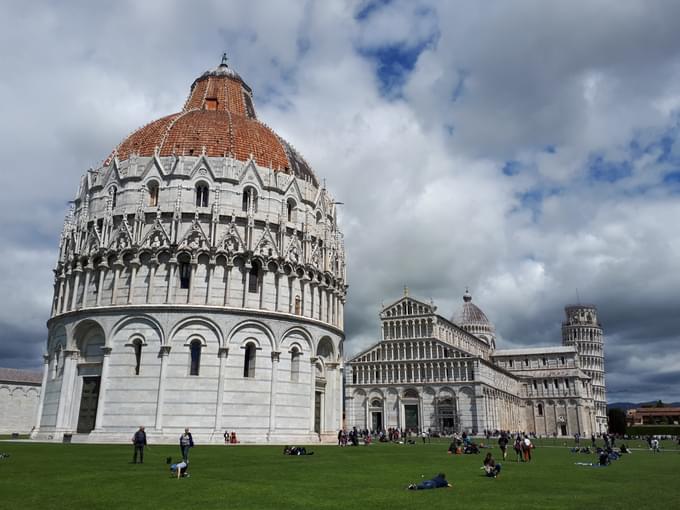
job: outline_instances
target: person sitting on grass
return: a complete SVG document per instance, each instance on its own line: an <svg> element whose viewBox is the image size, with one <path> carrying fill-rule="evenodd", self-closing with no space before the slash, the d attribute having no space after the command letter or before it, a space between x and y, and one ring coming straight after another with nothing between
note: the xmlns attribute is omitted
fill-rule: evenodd
<svg viewBox="0 0 680 510"><path fill-rule="evenodd" d="M475 443L471 443L466 446L465 447L463 453L466 454L478 454L480 453L479 448Z"/></svg>
<svg viewBox="0 0 680 510"><path fill-rule="evenodd" d="M630 449L624 444L621 444L620 449L619 447L620 453L621 454L627 454L632 453Z"/></svg>
<svg viewBox="0 0 680 510"><path fill-rule="evenodd" d="M486 456L483 462L483 467L485 471L487 477L497 478L497 477L501 470L501 465L496 463L490 451Z"/></svg>
<svg viewBox="0 0 680 510"><path fill-rule="evenodd" d="M440 473L431 479L425 480L418 484L411 483L407 488L409 490L423 490L440 488L453 487L446 479L446 475L444 473Z"/></svg>

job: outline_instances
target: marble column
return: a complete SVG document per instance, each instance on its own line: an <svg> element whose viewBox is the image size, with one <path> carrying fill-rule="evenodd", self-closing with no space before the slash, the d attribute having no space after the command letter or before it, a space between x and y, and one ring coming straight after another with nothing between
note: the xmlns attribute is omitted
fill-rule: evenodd
<svg viewBox="0 0 680 510"><path fill-rule="evenodd" d="M278 373L280 358L280 352L272 351L271 354L271 369L270 392L269 426L268 435L268 440L271 440L276 431L276 409L277 391Z"/></svg>
<svg viewBox="0 0 680 510"><path fill-rule="evenodd" d="M84 275L85 275L83 291L83 296L80 308L86 308L88 304L88 291L90 286L90 282L92 270L92 266L88 263L84 268Z"/></svg>
<svg viewBox="0 0 680 510"><path fill-rule="evenodd" d="M34 421L34 425L35 427L31 435L32 439L40 428L43 410L46 388L47 381L49 372L49 354L45 353L42 357L43 357L43 368L42 381L41 385L40 392L39 402Z"/></svg>
<svg viewBox="0 0 680 510"><path fill-rule="evenodd" d="M130 270L131 272L130 283L128 291L128 301L127 299L128 304L132 304L134 301L134 292L136 281L137 273L140 266L140 262L138 258L134 258L134 259L130 261Z"/></svg>
<svg viewBox="0 0 680 510"><path fill-rule="evenodd" d="M161 345L159 354L161 362L157 398L157 406L155 420L155 425L154 427L157 432L162 432L163 422L164 399L166 375L167 370L168 358L171 348L169 345Z"/></svg>
<svg viewBox="0 0 680 510"><path fill-rule="evenodd" d="M99 394L96 414L95 423L95 431L100 431L103 427L103 420L106 403L106 392L108 384L109 376L110 356L112 351L112 347L102 347L103 358L100 382Z"/></svg>
<svg viewBox="0 0 680 510"><path fill-rule="evenodd" d="M225 378L226 362L228 355L228 347L221 347L218 349L219 369L218 382L215 413L214 434L218 435L222 432L223 414L223 402L225 383Z"/></svg>
<svg viewBox="0 0 680 510"><path fill-rule="evenodd" d="M314 433L315 417L315 396L316 386L315 379L317 357L310 357L310 418L310 433Z"/></svg>

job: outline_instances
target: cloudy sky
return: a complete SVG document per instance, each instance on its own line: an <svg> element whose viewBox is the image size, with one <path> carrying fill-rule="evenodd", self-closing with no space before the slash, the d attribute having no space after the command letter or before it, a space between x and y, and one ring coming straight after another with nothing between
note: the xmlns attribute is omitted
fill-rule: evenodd
<svg viewBox="0 0 680 510"><path fill-rule="evenodd" d="M194 78L218 63L223 50L228 52L230 63L254 89L259 116L299 149L344 207L341 222L346 235L350 286L346 315L347 349L351 354L377 340L379 305L399 298L407 284L413 296L435 301L441 314L448 317L460 306L465 286L497 327L501 348L559 344L564 305L577 300L597 304L605 330L608 400L680 399L680 307L680 45L680 3L669 1L403 1L263 1L167 2L145 0L108 2L0 2L0 61L0 166L3 178L0 193L0 366L38 368L44 347L57 245L65 211L83 171L97 166L128 133L151 120L180 109Z"/></svg>

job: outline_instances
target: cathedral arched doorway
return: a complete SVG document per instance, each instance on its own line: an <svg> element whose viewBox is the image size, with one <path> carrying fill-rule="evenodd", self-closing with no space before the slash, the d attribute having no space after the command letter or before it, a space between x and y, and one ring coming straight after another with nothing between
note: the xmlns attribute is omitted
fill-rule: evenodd
<svg viewBox="0 0 680 510"><path fill-rule="evenodd" d="M74 339L78 354L76 389L76 395L80 394L80 404L78 410L76 432L81 433L90 433L95 427L100 394L102 365L105 343L105 333L99 324L93 321L85 321L76 327L74 333Z"/></svg>
<svg viewBox="0 0 680 510"><path fill-rule="evenodd" d="M437 403L437 420L439 431L445 434L450 434L458 430L458 425L456 417L456 408L454 399L450 397L440 398Z"/></svg>

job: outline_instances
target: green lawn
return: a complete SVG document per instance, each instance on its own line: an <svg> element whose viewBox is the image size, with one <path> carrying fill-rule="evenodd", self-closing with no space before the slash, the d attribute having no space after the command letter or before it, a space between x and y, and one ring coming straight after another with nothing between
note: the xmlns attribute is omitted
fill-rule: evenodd
<svg viewBox="0 0 680 510"><path fill-rule="evenodd" d="M376 444L366 447L315 446L313 457L284 457L279 446L198 446L191 451L191 478L178 480L171 478L165 462L165 456L177 457L179 448L172 446L153 446L147 451L144 465L130 465L132 447L124 445L68 445L1 442L0 452L10 453L10 458L0 460L0 509L151 509L158 510L290 508L311 509L464 509L635 508L679 508L680 488L677 483L680 461L680 452L671 449L656 455L646 451L636 451L606 468L577 467L574 462L595 461L595 456L571 454L566 447L536 447L531 464L504 462L501 476L495 480L484 477L480 468L483 455L447 456L445 442L410 445ZM445 471L454 488L428 491L405 491L406 484L433 476L439 471ZM562 444L561 440L543 442Z"/></svg>

